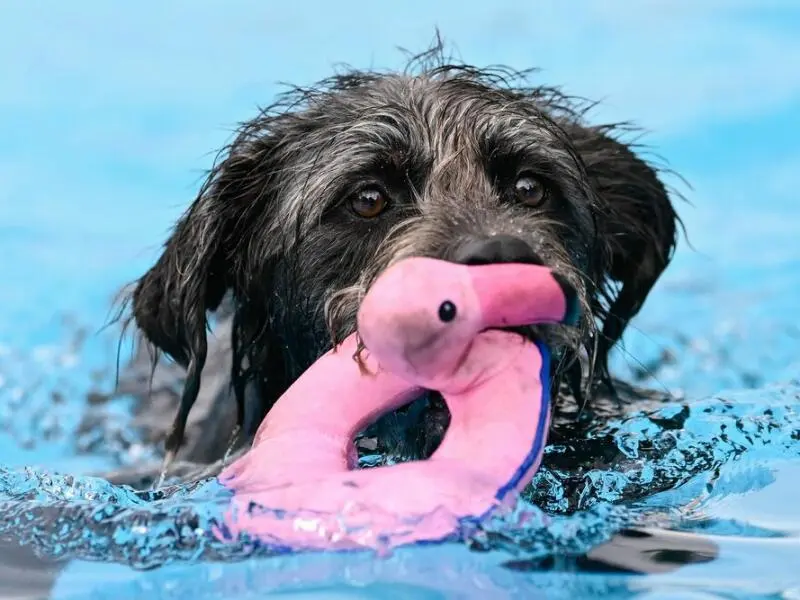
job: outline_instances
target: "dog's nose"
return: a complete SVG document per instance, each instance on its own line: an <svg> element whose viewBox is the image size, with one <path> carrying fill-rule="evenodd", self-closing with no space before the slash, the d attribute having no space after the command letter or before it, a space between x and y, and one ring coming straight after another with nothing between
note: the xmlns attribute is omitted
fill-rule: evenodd
<svg viewBox="0 0 800 600"><path fill-rule="evenodd" d="M533 250L529 244L517 237L509 235L498 235L490 237L471 239L458 248L454 256L454 262L471 266L501 263L518 263L542 265L544 264L540 256Z"/></svg>

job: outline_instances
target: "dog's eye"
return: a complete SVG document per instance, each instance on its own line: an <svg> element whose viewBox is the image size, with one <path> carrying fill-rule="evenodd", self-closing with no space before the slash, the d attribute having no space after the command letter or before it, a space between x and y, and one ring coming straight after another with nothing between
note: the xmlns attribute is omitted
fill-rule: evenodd
<svg viewBox="0 0 800 600"><path fill-rule="evenodd" d="M514 185L514 193L517 200L522 203L532 207L540 206L548 197L548 190L541 180L532 175L523 173L517 179Z"/></svg>
<svg viewBox="0 0 800 600"><path fill-rule="evenodd" d="M359 190L351 200L351 209L358 215L364 218L372 218L376 217L384 211L388 203L385 195L381 190L374 187L370 187Z"/></svg>

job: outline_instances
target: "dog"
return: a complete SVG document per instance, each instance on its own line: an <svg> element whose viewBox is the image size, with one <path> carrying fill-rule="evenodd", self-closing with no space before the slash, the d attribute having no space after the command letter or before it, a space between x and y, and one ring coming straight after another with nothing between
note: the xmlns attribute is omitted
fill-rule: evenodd
<svg viewBox="0 0 800 600"><path fill-rule="evenodd" d="M590 125L584 119L591 105L553 88L529 83L533 71L518 72L507 68L479 68L448 60L440 44L410 60L406 70L386 72L347 70L308 88L293 88L242 126L221 153L185 214L178 221L155 264L125 294L124 305L143 342L121 388L141 399L137 417L155 437L166 435L164 465L180 478L190 479L203 472L174 466L219 464L229 450L243 447L273 403L319 356L353 332L360 299L376 275L402 257L427 256L468 264L520 261L549 265L577 290L582 317L576 327L550 326L524 332L544 338L554 350L552 390L583 408L602 389L613 390L608 356L672 259L680 224L671 193L662 180L664 170L643 157L634 143L623 140L633 129L624 124ZM422 456L433 451L447 425L446 409L433 398L421 416L410 425L411 454ZM119 482L145 481L127 470L109 478ZM210 319L216 315L218 337L209 345ZM193 410L202 414L186 438ZM162 427L168 410L172 425L168 433ZM142 365L158 365L155 379Z"/></svg>

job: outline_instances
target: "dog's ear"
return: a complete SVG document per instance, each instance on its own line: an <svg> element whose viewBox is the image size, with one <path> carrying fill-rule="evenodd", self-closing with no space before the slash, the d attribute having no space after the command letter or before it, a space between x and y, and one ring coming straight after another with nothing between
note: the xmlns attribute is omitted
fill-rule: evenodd
<svg viewBox="0 0 800 600"><path fill-rule="evenodd" d="M193 203L177 223L155 265L137 282L132 295L132 313L138 327L152 344L186 368L193 359L205 354L207 320L207 312L217 309L231 283L232 269L236 262L234 251L237 225L253 200L244 188L253 178L253 171L261 162L250 146L246 149L234 144L228 156L212 169Z"/></svg>
<svg viewBox="0 0 800 600"><path fill-rule="evenodd" d="M630 320L638 313L651 290L671 260L676 244L677 229L680 223L667 189L659 178L657 170L642 158L636 155L631 147L613 137L614 127L582 128L574 133L577 150L584 163L593 189L600 203L597 219L597 225L600 242L605 246L607 258L606 276L615 284L617 291L607 293L608 304L603 322L602 337L598 345L598 363L604 367L609 352L622 335Z"/></svg>
<svg viewBox="0 0 800 600"><path fill-rule="evenodd" d="M235 296L240 273L248 270L247 257L243 256L253 229L263 224L268 215L270 206L268 189L272 171L270 166L273 144L266 135L253 137L249 132L259 130L259 123L252 122L229 147L225 158L214 166L189 209L178 222L155 265L137 282L131 297L133 318L149 342L186 368L186 378L178 412L166 441L167 456L164 464L170 463L182 441L189 412L199 392L201 375L207 352L207 313L218 308L227 290L232 288ZM240 420L244 409L239 406Z"/></svg>
<svg viewBox="0 0 800 600"><path fill-rule="evenodd" d="M175 227L155 265L137 282L132 295L132 311L136 324L150 343L185 367L204 343L207 310L214 310L220 303L226 287L226 277L224 261L224 221L215 206L216 196L201 194Z"/></svg>

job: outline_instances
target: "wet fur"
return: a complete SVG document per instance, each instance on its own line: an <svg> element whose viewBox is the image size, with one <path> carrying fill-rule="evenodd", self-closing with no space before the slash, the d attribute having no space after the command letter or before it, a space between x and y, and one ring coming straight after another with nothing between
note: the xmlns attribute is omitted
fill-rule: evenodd
<svg viewBox="0 0 800 600"><path fill-rule="evenodd" d="M624 124L591 126L583 119L591 104L567 96L556 89L529 84L532 73L448 63L440 45L412 59L404 73L348 71L310 87L293 89L240 128L234 140L222 152L187 212L178 222L155 265L134 285L125 305L148 347L173 359L185 372L181 403L184 421L199 392L208 350L209 315L223 309L231 321L230 380L237 408L236 419L250 436L273 402L319 355L353 331L359 300L376 274L401 257L415 255L451 258L468 239L502 233L518 236L578 290L583 316L576 329L550 328L541 332L557 349L553 378L565 381L571 395L590 403L597 384L609 385L608 355L672 258L679 221L658 169L643 159L634 143L622 141L635 130ZM504 181L525 164L548 182L557 196L542 210L509 203L503 192ZM366 221L347 211L346 199L364 183L381 182L394 202L384 215ZM184 436L178 420L166 444L175 448Z"/></svg>

